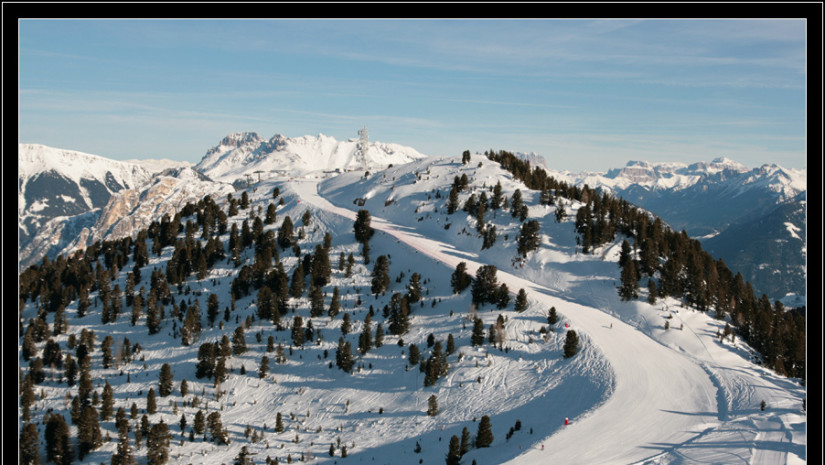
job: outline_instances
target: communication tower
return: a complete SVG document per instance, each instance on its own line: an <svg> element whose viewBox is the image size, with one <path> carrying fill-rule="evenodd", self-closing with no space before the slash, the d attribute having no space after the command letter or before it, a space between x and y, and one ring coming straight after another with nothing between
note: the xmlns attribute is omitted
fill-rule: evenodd
<svg viewBox="0 0 825 465"><path fill-rule="evenodd" d="M359 139L357 147L356 162L360 164L365 171L368 169L367 164L367 154L369 145L368 136L368 131L365 125L363 128L358 131Z"/></svg>

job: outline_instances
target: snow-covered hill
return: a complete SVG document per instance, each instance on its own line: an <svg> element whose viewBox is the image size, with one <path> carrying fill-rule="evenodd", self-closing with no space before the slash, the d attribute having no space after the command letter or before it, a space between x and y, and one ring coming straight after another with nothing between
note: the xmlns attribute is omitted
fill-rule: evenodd
<svg viewBox="0 0 825 465"><path fill-rule="evenodd" d="M363 170L363 165L356 157L359 140L338 141L331 137L323 135L291 138L278 134L267 140L252 132L230 134L216 146L210 149L195 168L213 179L228 182L245 181L247 176L266 179L276 175L299 175L312 171L335 170L344 171L354 169ZM388 166L401 164L426 157L413 149L392 143L370 142L366 156L367 170L383 169Z"/></svg>
<svg viewBox="0 0 825 465"><path fill-rule="evenodd" d="M714 335L725 324L667 298L652 306L641 301L621 302L616 294L618 243L612 243L591 254L578 254L572 221L579 204L567 203L568 220L555 222L555 207L537 205L538 193L527 190L494 162L481 158L463 166L458 158L427 158L364 176L363 172L346 173L326 179L269 179L246 190L251 206L228 219L237 226L276 205L277 221L262 230L277 233L287 215L294 221L301 259L290 248L279 250L279 259L287 275L330 234L331 279L322 289L326 311L334 288L340 289L342 314L312 317L308 295L289 299L284 331L257 317L258 291L231 299L232 282L256 263L256 245L243 248L239 266L222 259L200 280L193 273L173 292L158 334L148 335L145 311L131 325L131 308L125 306L114 323L102 324L99 302L80 318L76 300L65 306L70 334L92 329L97 337L91 360L94 389L101 392L106 381L114 388L115 409L123 407L133 432L144 413L151 424L166 423L171 431L169 464L231 464L245 446L255 463L299 461L323 464L370 463L404 465L443 463L451 436L461 437L464 427L475 437L481 416L490 415L494 440L489 448L470 448L460 463L682 464L705 463L806 463L807 421L801 407L806 389L751 362L750 348L740 340L720 342ZM482 251L473 218L460 211L448 216L443 205L454 177L466 174L470 180L469 194L489 190L499 181L507 198L520 188L531 218L541 223L541 246L525 260L516 260L515 234L520 223L504 210L487 214L499 231L496 246ZM422 274L422 302L413 306L410 331L398 337L385 332L383 344L356 356L356 369L349 375L334 366L339 337L357 347L369 313L374 334L378 323L389 329L384 311L394 293L404 293L414 271ZM455 295L450 285L452 271L460 260L468 263L471 273L481 264L494 264L512 293L525 288L530 306L520 314L511 303L504 308L472 306L469 289ZM238 326L244 329L247 351L227 357L228 378L220 384L194 377L200 344L232 337ZM49 409L70 421L70 400L78 391L61 380L62 370L46 367L47 378L37 386L36 419ZM443 344L453 335L457 350L447 356L448 374L431 386L423 386L424 374L409 362L409 346L415 343L424 360L433 352L428 336ZM202 316L203 331L193 346L182 346L177 310L197 304L205 314L211 294L217 296L221 313L213 326ZM360 208L370 209L376 234L370 241L372 261L366 265L353 232L353 219ZM208 434L190 434L196 413L217 414L229 434L230 445L215 445ZM101 342L107 335L140 347L129 362L120 358L111 368L102 368ZM100 421L103 435L111 437L80 463L109 462L119 443L114 419ZM486 341L480 346L471 345L472 317L481 318L486 332L503 316L503 349ZM175 386L169 397L158 397L158 413L146 413L148 390L157 388L162 364L170 364ZM380 255L388 256L391 278L388 291L378 296L369 292L374 263ZM171 246L149 256L141 285L149 289L151 269L165 270L173 254ZM313 324L313 337L301 346L292 342L290 327L296 315ZM562 349L568 328L580 333L581 351L565 360ZM123 290L134 260L129 257L109 285ZM21 315L24 328L38 315L38 299L26 302ZM283 364L266 348L269 336L285 350ZM65 353L70 353L68 333L48 334ZM338 258L352 253L355 259L350 276L338 264ZM548 332L547 314L554 306L561 320ZM270 373L260 378L257 371L264 355L270 358ZM195 176L178 182L171 190L207 181ZM439 414L427 416L429 397L437 398ZM276 414L282 413L286 431L274 432ZM146 439L133 452L145 464ZM226 194L213 195L222 210L227 211ZM343 334L343 314L351 317L352 329ZM121 201L127 212L142 205L128 203L126 193ZM185 378L190 389L185 396L178 387ZM161 190L169 182L161 178L152 186ZM97 303L101 296L95 289L89 298ZM38 354L45 350L46 340L37 343ZM218 236L226 246L230 232ZM51 326L55 315L42 315ZM136 418L127 414L134 403ZM181 222L198 220L194 214ZM189 231L196 241L200 231Z"/></svg>

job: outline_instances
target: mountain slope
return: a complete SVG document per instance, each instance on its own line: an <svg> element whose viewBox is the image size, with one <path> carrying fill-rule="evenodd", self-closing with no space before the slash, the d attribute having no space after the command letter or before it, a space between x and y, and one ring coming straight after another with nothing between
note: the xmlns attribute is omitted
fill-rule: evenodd
<svg viewBox="0 0 825 465"><path fill-rule="evenodd" d="M780 205L759 218L733 225L718 235L703 242L705 248L715 256L722 258L733 269L737 270L747 277L758 294L764 293L775 298L790 294L806 296L807 258L807 207L806 194L802 193L798 198ZM804 305L804 301L797 304Z"/></svg>

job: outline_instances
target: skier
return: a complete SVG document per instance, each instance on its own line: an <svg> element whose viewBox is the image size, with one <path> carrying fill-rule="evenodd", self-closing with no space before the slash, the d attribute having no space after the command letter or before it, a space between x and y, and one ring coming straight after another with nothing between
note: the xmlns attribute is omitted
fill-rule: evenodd
<svg viewBox="0 0 825 465"><path fill-rule="evenodd" d="M567 418L565 418L565 423L564 421L565 426L568 426L569 424L569 419Z"/></svg>
<svg viewBox="0 0 825 465"><path fill-rule="evenodd" d="M541 450L544 451L544 444L541 445Z"/></svg>

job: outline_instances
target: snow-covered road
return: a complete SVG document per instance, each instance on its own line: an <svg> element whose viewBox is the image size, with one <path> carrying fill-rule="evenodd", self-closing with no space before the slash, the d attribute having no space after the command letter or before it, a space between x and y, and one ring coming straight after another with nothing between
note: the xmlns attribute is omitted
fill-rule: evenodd
<svg viewBox="0 0 825 465"><path fill-rule="evenodd" d="M718 424L717 387L705 369L694 359L666 347L618 319L597 309L565 301L556 297L545 287L499 270L498 279L512 291L524 288L532 298L548 306L556 306L573 328L587 335L590 342L598 347L614 370L615 390L606 402L583 418L572 418L570 424L510 462L520 464L545 463L627 465L651 459L699 437L711 426ZM371 227L393 236L416 250L453 268L460 262L466 262L471 275L484 263L475 262L464 253L447 244L424 237L408 227L395 225L373 215ZM317 194L317 182L292 182L293 187L303 200L319 208L354 220L357 212L336 206ZM548 422L564 422L564 414L547 417Z"/></svg>

